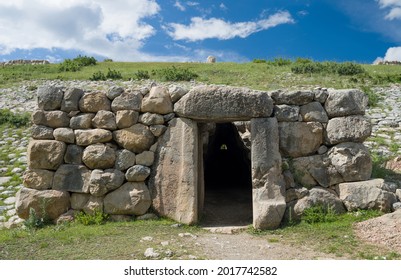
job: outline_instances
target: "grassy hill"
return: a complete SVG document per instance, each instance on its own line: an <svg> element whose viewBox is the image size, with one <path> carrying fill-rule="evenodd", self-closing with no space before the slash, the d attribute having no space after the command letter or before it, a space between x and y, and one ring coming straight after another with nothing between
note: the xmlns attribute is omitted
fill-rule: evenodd
<svg viewBox="0 0 401 280"><path fill-rule="evenodd" d="M276 59L272 61L257 60L247 63L230 63L226 62L213 64L201 63L166 63L118 62L98 62L94 65L72 68L65 67L65 62L61 64L37 65L20 65L0 67L0 87L4 88L16 83L23 81L46 79L47 80L59 79L64 80L85 80L106 77L109 72L111 78L119 80L125 80L147 78L158 81L174 80L174 78L182 79L178 74L182 74L186 78L193 79L199 82L211 84L223 84L237 86L247 86L255 89L266 90L301 86L312 87L318 86L340 88L365 88L375 86L385 86L391 83L401 83L401 65L365 65L349 63L315 62L305 59L294 61Z"/></svg>

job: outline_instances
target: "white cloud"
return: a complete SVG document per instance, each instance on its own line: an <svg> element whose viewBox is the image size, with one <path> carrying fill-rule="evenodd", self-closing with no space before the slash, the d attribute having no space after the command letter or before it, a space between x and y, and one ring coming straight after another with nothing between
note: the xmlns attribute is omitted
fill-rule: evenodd
<svg viewBox="0 0 401 280"><path fill-rule="evenodd" d="M189 6L198 6L199 4L199 2L188 1L185 3Z"/></svg>
<svg viewBox="0 0 401 280"><path fill-rule="evenodd" d="M376 0L378 3L381 9L385 9L389 10L386 15L385 18L385 19L389 20L393 20L400 19L401 21L401 0Z"/></svg>
<svg viewBox="0 0 401 280"><path fill-rule="evenodd" d="M185 11L186 10L185 6L178 1L176 1L174 5L175 7L181 11Z"/></svg>
<svg viewBox="0 0 401 280"><path fill-rule="evenodd" d="M117 0L113 1L103 0L55 0L51 1L43 0L20 0L14 1L0 0L0 54L8 54L17 49L27 50L38 48L53 49L51 48L74 49L87 53L109 57L118 60L142 60L152 58L138 51L145 40L155 34L156 30L150 25L143 21L159 13L160 7L155 0Z"/></svg>
<svg viewBox="0 0 401 280"><path fill-rule="evenodd" d="M388 49L384 58L385 61L401 61L401 47L392 47Z"/></svg>
<svg viewBox="0 0 401 280"><path fill-rule="evenodd" d="M169 35L175 40L181 40L196 41L214 38L222 40L232 39L236 37L245 38L254 33L274 27L281 24L293 23L294 21L290 13L286 11L282 11L268 17L268 18L254 22L241 22L235 23L227 22L222 19L215 18L205 19L198 17L191 18L191 23L187 25L175 23L170 23L166 28Z"/></svg>

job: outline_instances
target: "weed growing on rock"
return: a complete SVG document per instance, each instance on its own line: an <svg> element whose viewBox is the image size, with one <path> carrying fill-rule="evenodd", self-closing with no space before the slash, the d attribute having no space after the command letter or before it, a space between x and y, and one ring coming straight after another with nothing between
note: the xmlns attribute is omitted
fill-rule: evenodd
<svg viewBox="0 0 401 280"><path fill-rule="evenodd" d="M152 75L159 77L161 80L168 81L190 81L198 77L198 75L188 69L178 68L174 66L171 66L173 67L156 70L152 70Z"/></svg>
<svg viewBox="0 0 401 280"><path fill-rule="evenodd" d="M30 122L30 114L26 112L24 113L14 113L8 109L0 109L0 125L6 124L15 127L20 127L27 126Z"/></svg>
<svg viewBox="0 0 401 280"><path fill-rule="evenodd" d="M84 212L82 212L78 213L75 217L75 220L79 223L85 225L99 225L103 224L107 221L108 217L108 215L102 212L98 211L94 211L94 213L92 214L88 214Z"/></svg>
<svg viewBox="0 0 401 280"><path fill-rule="evenodd" d="M322 205L317 205L306 209L305 210L301 218L301 220L302 220L309 224L322 223L335 222L333 221L337 220L337 215L334 210L330 207L325 207Z"/></svg>

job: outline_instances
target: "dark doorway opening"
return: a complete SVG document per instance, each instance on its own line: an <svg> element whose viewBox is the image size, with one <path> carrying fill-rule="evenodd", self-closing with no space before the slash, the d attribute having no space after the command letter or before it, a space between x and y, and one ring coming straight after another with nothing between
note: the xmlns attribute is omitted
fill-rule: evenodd
<svg viewBox="0 0 401 280"><path fill-rule="evenodd" d="M204 172L205 196L203 213L201 223L206 226L240 226L252 224L252 193L251 162L249 156L249 152L242 141L235 125L231 123L216 124L215 133L209 137L208 147L204 159Z"/></svg>

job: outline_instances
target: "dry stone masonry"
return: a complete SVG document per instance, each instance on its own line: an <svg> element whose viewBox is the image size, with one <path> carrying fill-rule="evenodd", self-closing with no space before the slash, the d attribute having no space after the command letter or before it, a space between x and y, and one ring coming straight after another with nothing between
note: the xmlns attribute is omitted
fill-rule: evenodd
<svg viewBox="0 0 401 280"><path fill-rule="evenodd" d="M205 200L204 157L209 139L219 123L233 123L249 153L251 164L253 222L254 228L269 229L277 228L284 218L297 218L309 207L319 205L330 207L338 213L360 209L378 209L391 212L397 200L397 187L392 187L380 179L370 180L373 163L363 142L371 133L371 121L364 116L368 98L359 90L318 89L311 91L291 91L281 90L269 92L223 86L199 86L188 89L173 85L168 87L153 85L151 87L129 88L111 87L107 92L85 91L75 88L64 89L52 86L40 87L37 92L37 108L33 114L32 138L28 147L28 168L24 176L24 187L17 193L16 210L20 218L27 219L32 208L40 215L46 215L54 220L77 211L83 211L90 214L98 211L106 213L117 219L142 216L148 213L154 213L188 224L199 223Z"/></svg>

